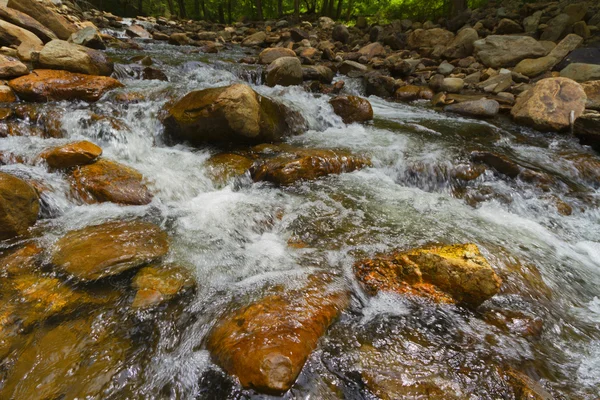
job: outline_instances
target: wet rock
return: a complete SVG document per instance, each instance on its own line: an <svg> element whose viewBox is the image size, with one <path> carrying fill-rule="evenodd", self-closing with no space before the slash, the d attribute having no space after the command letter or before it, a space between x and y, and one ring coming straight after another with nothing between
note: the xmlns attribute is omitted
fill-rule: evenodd
<svg viewBox="0 0 600 400"><path fill-rule="evenodd" d="M254 162L252 159L242 155L231 153L221 153L213 156L207 160L207 166L212 180L219 184L224 184L234 177L243 175L250 169Z"/></svg>
<svg viewBox="0 0 600 400"><path fill-rule="evenodd" d="M8 399L25 398L31 399L86 398L103 397L103 390L124 367L128 357L131 343L120 335L113 333L106 323L99 323L95 319L97 314L90 318L68 321L52 328L39 330L31 342L19 355L6 377L4 386L0 391L0 397ZM108 325L114 327L114 322Z"/></svg>
<svg viewBox="0 0 600 400"><path fill-rule="evenodd" d="M570 19L569 15L562 13L564 14L560 14L548 21L547 26L544 31L540 36L540 40L545 41L553 41L555 42L559 40L569 25Z"/></svg>
<svg viewBox="0 0 600 400"><path fill-rule="evenodd" d="M38 102L69 100L82 100L90 102L95 102L108 91L123 86L120 82L115 79L109 77L72 73L67 71L42 70L34 70L31 74L11 80L8 84L16 93L21 98L30 101L40 101Z"/></svg>
<svg viewBox="0 0 600 400"><path fill-rule="evenodd" d="M551 400L555 398L537 382L526 375L512 368L508 368L500 372L513 389L516 399L531 400Z"/></svg>
<svg viewBox="0 0 600 400"><path fill-rule="evenodd" d="M303 81L312 80L318 81L325 84L330 84L333 80L334 76L334 72L329 68L323 65L316 66L302 66L303 76Z"/></svg>
<svg viewBox="0 0 600 400"><path fill-rule="evenodd" d="M82 281L90 281L120 274L125 271L151 263L160 259L168 252L169 246L167 234L154 224L141 221L116 221L87 227L69 232L58 240L52 248L50 262L56 267Z"/></svg>
<svg viewBox="0 0 600 400"><path fill-rule="evenodd" d="M584 113L575 121L574 128L574 134L579 140L581 144L590 146L595 150L600 152L600 113Z"/></svg>
<svg viewBox="0 0 600 400"><path fill-rule="evenodd" d="M472 101L467 101L455 104L452 104L445 107L444 110L448 112L452 112L460 114L469 116L482 117L492 117L498 114L500 106L498 102L494 100L484 99Z"/></svg>
<svg viewBox="0 0 600 400"><path fill-rule="evenodd" d="M30 16L52 31L59 39L66 40L74 33L77 31L77 27L62 16L56 13L50 8L35 0L8 0L8 7L24 13Z"/></svg>
<svg viewBox="0 0 600 400"><path fill-rule="evenodd" d="M72 176L74 189L81 197L85 201L89 203L100 202L112 202L125 205L144 205L150 203L153 197L146 186L143 182L143 175L134 169L113 161L101 159L92 164L81 166L74 170Z"/></svg>
<svg viewBox="0 0 600 400"><path fill-rule="evenodd" d="M151 80L168 81L168 77L167 76L164 72L159 69L152 67L145 67L142 71L142 79L145 80Z"/></svg>
<svg viewBox="0 0 600 400"><path fill-rule="evenodd" d="M382 255L356 262L353 268L358 279L372 296L382 290L427 297L440 302L454 302L463 303L471 307L476 307L496 294L500 290L501 281L489 264L481 254L476 244L461 244L454 245L424 248Z"/></svg>
<svg viewBox="0 0 600 400"><path fill-rule="evenodd" d="M515 163L506 157L495 153L482 151L476 151L471 153L470 157L472 161L477 162L483 163L493 168L498 172L507 176L511 178L515 178L518 176L522 169L519 165Z"/></svg>
<svg viewBox="0 0 600 400"><path fill-rule="evenodd" d="M600 64L572 63L559 72L561 77L569 78L578 82L582 82L596 80L600 80Z"/></svg>
<svg viewBox="0 0 600 400"><path fill-rule="evenodd" d="M275 48L268 48L264 50L259 54L259 58L258 62L261 64L270 64L277 59L283 57L295 57L296 55L294 51L290 49L281 47Z"/></svg>
<svg viewBox="0 0 600 400"><path fill-rule="evenodd" d="M353 72L366 72L368 68L364 65L354 61L346 60L341 65L338 70L340 74L348 75Z"/></svg>
<svg viewBox="0 0 600 400"><path fill-rule="evenodd" d="M255 33L245 38L242 42L242 46L248 46L246 47L257 46L261 46L265 43L267 36L265 32L260 31L260 32Z"/></svg>
<svg viewBox="0 0 600 400"><path fill-rule="evenodd" d="M45 160L49 167L60 169L70 168L83 165L86 165L91 163L102 154L102 149L98 146L88 141L81 141L77 142L74 142L47 150L42 153L40 157Z"/></svg>
<svg viewBox="0 0 600 400"><path fill-rule="evenodd" d="M125 29L125 32L128 36L133 38L150 39L152 38L152 35L143 27L135 24L130 26Z"/></svg>
<svg viewBox="0 0 600 400"><path fill-rule="evenodd" d="M344 25L336 25L333 29L332 34L332 38L334 41L338 41L344 44L348 42L350 35L348 28Z"/></svg>
<svg viewBox="0 0 600 400"><path fill-rule="evenodd" d="M22 63L18 60L14 58L0 55L0 79L6 79L15 78L24 75L29 74L29 69Z"/></svg>
<svg viewBox="0 0 600 400"><path fill-rule="evenodd" d="M5 85L0 85L0 103L13 103L17 101L15 94L11 88Z"/></svg>
<svg viewBox="0 0 600 400"><path fill-rule="evenodd" d="M40 68L61 70L92 75L109 76L113 71L113 64L103 52L60 40L53 40L45 45L39 55L39 59L34 63Z"/></svg>
<svg viewBox="0 0 600 400"><path fill-rule="evenodd" d="M348 303L348 297L345 292L335 291L327 291L322 277L310 277L309 283L300 289L282 290L261 299L226 316L213 329L209 335L207 346L216 362L228 373L236 376L244 388L252 388L262 393L281 394L291 388L310 354L316 348L319 339Z"/></svg>
<svg viewBox="0 0 600 400"><path fill-rule="evenodd" d="M31 61L33 53L40 51L43 47L43 42L36 36L32 33L15 25L2 20L0 20L0 42L10 45L15 46L17 50L17 56L24 61Z"/></svg>
<svg viewBox="0 0 600 400"><path fill-rule="evenodd" d="M278 85L285 86L300 85L303 81L303 76L302 67L299 59L295 57L284 57L278 58L269 65L266 70L266 84L272 87Z"/></svg>
<svg viewBox="0 0 600 400"><path fill-rule="evenodd" d="M542 131L558 131L563 130L569 127L571 122L571 118L576 119L583 113L585 107L586 97L585 93L582 87L573 80L566 78L546 78L538 82L536 86L526 92L518 98L516 103L511 112L512 117L519 123L531 126Z"/></svg>
<svg viewBox="0 0 600 400"><path fill-rule="evenodd" d="M266 181L281 185L291 185L298 181L305 180L314 180L328 175L354 171L372 165L367 157L360 155L354 155L346 151L323 149L303 149L284 146L273 156L264 158L250 169L251 176L254 181Z"/></svg>
<svg viewBox="0 0 600 400"><path fill-rule="evenodd" d="M40 209L39 199L37 193L33 187L23 180L12 175L0 172L0 240L8 239L17 236L25 234L31 226L33 226L37 220Z"/></svg>
<svg viewBox="0 0 600 400"><path fill-rule="evenodd" d="M79 45L98 50L104 50L106 46L99 32L96 28L92 26L88 26L78 31L70 36L69 42L74 44Z"/></svg>
<svg viewBox="0 0 600 400"><path fill-rule="evenodd" d="M478 40L474 42L474 53L486 66L495 68L515 66L520 61L527 58L535 58L547 55L548 51L541 43L530 37L526 36L506 36L492 35L482 39Z"/></svg>
<svg viewBox="0 0 600 400"><path fill-rule="evenodd" d="M370 60L375 57L385 57L386 53L384 46L377 42L374 43L371 43L361 48L358 52L368 60Z"/></svg>
<svg viewBox="0 0 600 400"><path fill-rule="evenodd" d="M2 6L0 6L0 19L20 27L32 33L42 40L44 43L57 38L57 36L49 29L30 16L18 10Z"/></svg>
<svg viewBox="0 0 600 400"><path fill-rule="evenodd" d="M432 48L438 45L443 46L449 45L454 40L454 34L451 32L441 28L435 28L431 29L417 29L410 33L408 37L407 43L410 49Z"/></svg>
<svg viewBox="0 0 600 400"><path fill-rule="evenodd" d="M195 282L189 270L177 265L169 264L144 267L137 272L132 282L132 287L137 291L132 303L132 308L143 309L154 307L171 299L188 289L195 286Z"/></svg>
<svg viewBox="0 0 600 400"><path fill-rule="evenodd" d="M342 120L347 124L355 122L365 122L373 119L373 111L370 103L368 100L355 96L338 96L330 100L330 102L336 114L342 117Z"/></svg>

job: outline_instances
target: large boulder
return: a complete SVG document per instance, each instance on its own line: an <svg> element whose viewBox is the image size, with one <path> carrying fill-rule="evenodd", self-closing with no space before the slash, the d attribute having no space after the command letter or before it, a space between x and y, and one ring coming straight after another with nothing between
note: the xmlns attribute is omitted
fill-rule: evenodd
<svg viewBox="0 0 600 400"><path fill-rule="evenodd" d="M15 78L29 73L29 69L22 63L18 60L14 58L0 55L0 79L6 79Z"/></svg>
<svg viewBox="0 0 600 400"><path fill-rule="evenodd" d="M15 46L17 50L17 54L20 59L24 61L31 61L34 52L40 51L43 47L43 42L34 34L18 26L2 20L0 20L0 45L5 46Z"/></svg>
<svg viewBox="0 0 600 400"><path fill-rule="evenodd" d="M82 29L71 35L68 41L75 44L98 50L104 50L106 46L101 36L99 31L93 26L89 26Z"/></svg>
<svg viewBox="0 0 600 400"><path fill-rule="evenodd" d="M74 170L72 175L73 185L76 191L81 197L85 201L89 203L104 202L111 202L126 205L145 205L152 201L152 196L147 187L143 182L144 178L143 175L134 169L116 162L103 159L100 159L92 164L79 166Z"/></svg>
<svg viewBox="0 0 600 400"><path fill-rule="evenodd" d="M0 172L0 241L24 234L37 220L40 207L38 195L35 189L25 181L12 175Z"/></svg>
<svg viewBox="0 0 600 400"><path fill-rule="evenodd" d="M48 165L49 167L61 169L70 168L82 165L86 165L95 161L102 153L102 149L98 146L88 141L83 141L73 142L46 150L40 156Z"/></svg>
<svg viewBox="0 0 600 400"><path fill-rule="evenodd" d="M67 40L71 35L77 31L77 27L60 15L51 10L50 8L35 0L8 0L7 7L20 11L30 16L50 30L60 39Z"/></svg>
<svg viewBox="0 0 600 400"><path fill-rule="evenodd" d="M35 70L30 74L9 81L9 85L23 100L44 102L49 101L74 100L82 100L90 102L97 101L107 91L124 86L115 79L108 77L73 73L66 71L47 70L42 69Z"/></svg>
<svg viewBox="0 0 600 400"><path fill-rule="evenodd" d="M279 58L286 57L295 57L296 53L292 50L287 48L281 47L274 48L269 48L265 49L259 54L259 58L258 62L261 64L270 64L274 61Z"/></svg>
<svg viewBox="0 0 600 400"><path fill-rule="evenodd" d="M266 70L266 84L271 87L278 85L285 86L289 86L301 84L303 81L303 75L302 66L299 59L295 57L284 57L278 58L269 65Z"/></svg>
<svg viewBox="0 0 600 400"><path fill-rule="evenodd" d="M278 291L228 314L213 328L208 337L207 346L216 362L228 373L237 377L244 388L252 388L262 393L282 394L291 388L310 354L317 346L319 339L348 303L348 296L346 292L337 290L327 290L328 277L314 276L309 278L309 283L298 289Z"/></svg>
<svg viewBox="0 0 600 400"><path fill-rule="evenodd" d="M41 51L38 59L35 64L40 68L61 70L92 75L108 76L112 74L113 70L113 64L107 56L103 52L62 40L53 40L45 45Z"/></svg>
<svg viewBox="0 0 600 400"><path fill-rule="evenodd" d="M348 28L344 25L336 25L333 29L332 34L332 38L334 41L338 41L344 44L348 42L350 35Z"/></svg>
<svg viewBox="0 0 600 400"><path fill-rule="evenodd" d="M334 77L334 73L329 67L322 65L310 66L303 66L302 68L304 81L311 80L318 81L327 84L331 84Z"/></svg>
<svg viewBox="0 0 600 400"><path fill-rule="evenodd" d="M69 232L60 238L53 246L51 250L50 261L52 265L82 281L91 281L110 276L114 276L130 269L142 266L158 260L165 256L169 248L169 243L167 234L154 224L141 221L116 221L87 227Z"/></svg>
<svg viewBox="0 0 600 400"><path fill-rule="evenodd" d="M385 57L386 53L384 46L377 42L373 42L359 49L358 53L370 60L375 57Z"/></svg>
<svg viewBox="0 0 600 400"><path fill-rule="evenodd" d="M447 46L454 40L454 34L451 32L441 28L434 28L432 29L417 29L409 34L407 43L409 47L413 49L426 48L432 48L436 46Z"/></svg>
<svg viewBox="0 0 600 400"><path fill-rule="evenodd" d="M212 88L191 92L167 108L167 116L164 120L165 133L175 139L188 141L194 144L231 142L236 143L257 143L279 141L285 136L304 130L305 122L301 116L287 107L257 93L246 84L234 84L226 87Z"/></svg>
<svg viewBox="0 0 600 400"><path fill-rule="evenodd" d="M472 307L476 307L493 296L499 291L501 283L500 279L480 252L477 246L469 243L456 245L427 247L401 252L378 255L373 258L359 261L354 265L355 274L368 293L373 295L381 291L391 291L403 294L415 295L430 298L436 301L461 303Z"/></svg>
<svg viewBox="0 0 600 400"><path fill-rule="evenodd" d="M143 27L140 25L135 24L130 26L125 29L125 33L129 36L133 38L150 39L152 39L152 35Z"/></svg>
<svg viewBox="0 0 600 400"><path fill-rule="evenodd" d="M547 55L548 49L542 44L533 38L526 36L508 36L492 35L482 39L478 40L474 42L474 53L486 66L494 68L507 67L515 66L520 61L527 58L535 58Z"/></svg>
<svg viewBox="0 0 600 400"><path fill-rule="evenodd" d="M572 64L567 65L564 69L560 71L560 76L563 77L572 79L578 82L583 82L596 80L600 80L600 64L570 63Z"/></svg>
<svg viewBox="0 0 600 400"><path fill-rule="evenodd" d="M5 21L9 22L33 33L45 43L56 38L58 37L50 30L33 18L26 14L14 9L0 6L0 18Z"/></svg>
<svg viewBox="0 0 600 400"><path fill-rule="evenodd" d="M446 48L443 54L445 58L451 59L464 58L472 55L474 47L473 44L479 38L476 30L472 28L465 28L459 31L452 41Z"/></svg>
<svg viewBox="0 0 600 400"><path fill-rule="evenodd" d="M361 122L365 122L373 119L373 110L369 101L363 98L356 96L338 96L330 100L330 104L331 104L335 113L340 116L345 123Z"/></svg>
<svg viewBox="0 0 600 400"><path fill-rule="evenodd" d="M579 117L585 109L586 95L581 85L570 79L569 78L548 78L540 80L534 87L520 96L511 111L512 117L519 123L531 126L542 131L559 131L568 128L573 120Z"/></svg>

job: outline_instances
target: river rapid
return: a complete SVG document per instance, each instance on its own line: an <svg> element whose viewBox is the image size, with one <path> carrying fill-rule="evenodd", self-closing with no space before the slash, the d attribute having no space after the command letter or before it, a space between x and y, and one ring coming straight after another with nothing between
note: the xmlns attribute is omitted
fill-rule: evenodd
<svg viewBox="0 0 600 400"><path fill-rule="evenodd" d="M0 165L0 170L44 182L44 220L38 222L41 243L49 246L67 231L115 219L139 217L160 225L171 236L170 260L190 268L198 283L197 291L154 311L109 310L98 320L116 324L133 342L135 349L97 398L110 399L240 399L265 397L242 387L213 363L204 343L208 331L230 306L260 298L266 288L276 285L292 288L316 271L332 272L337 283L352 292L351 304L331 327L311 355L294 387L282 397L289 399L371 399L379 396L364 383L366 375L386 387L428 382L446 394L410 394L407 398L450 398L491 399L515 397L500 377L500 369L513 368L528 376L556 399L596 399L600 389L600 176L598 155L565 134L542 134L515 124L505 117L484 121L438 112L427 103L397 103L371 96L373 123L345 125L328 104L329 95L307 93L302 87L264 87L257 67L236 63L246 54L243 48L231 47L215 55L198 53L193 47L141 42L142 50L108 50L118 64L116 76L126 85L94 104L64 102L43 107L61 108L64 139L43 139L29 135L0 139L0 149L32 160L45 148L76 140L90 140L103 148L103 156L133 167L142 173L155 199L147 206L120 206L109 203L90 205L74 200L65 176L34 163ZM370 156L373 167L285 187L253 182L248 175L217 183L212 181L207 160L220 149L166 143L158 115L167 101L194 90L228 85L237 82L249 83L258 93L284 103L304 116L310 129L287 140L298 147L344 149ZM366 295L354 275L352 265L359 258L397 249L409 249L433 243L460 243L475 242L503 281L501 292L474 311L393 294ZM520 165L554 178L549 185L509 178L490 169L468 183L454 178L449 170L469 162L469 154L477 149L503 154ZM129 76L129 59L147 54L168 77L168 82L139 80ZM338 76L346 82L344 93L365 96L361 80ZM121 104L113 99L121 93L142 93L144 101ZM572 208L569 216L560 211L564 201ZM111 118L92 118L93 114Z"/></svg>

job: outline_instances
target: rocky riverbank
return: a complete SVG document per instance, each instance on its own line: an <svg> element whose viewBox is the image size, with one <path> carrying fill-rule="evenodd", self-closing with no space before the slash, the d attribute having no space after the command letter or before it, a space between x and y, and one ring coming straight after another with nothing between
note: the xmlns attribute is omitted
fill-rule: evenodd
<svg viewBox="0 0 600 400"><path fill-rule="evenodd" d="M370 179L368 170L387 167L369 151L306 145L298 138L315 126L310 117L274 93L291 89L318 100L342 126L386 128L387 121L377 120L376 102L426 104L427 109L450 118L488 122L500 120L600 150L600 5L576 2L492 5L440 21L396 21L380 25L360 18L350 27L325 17L308 19L296 24L283 20L226 25L145 17L129 19L63 2L11 0L0 11L0 141L32 137L39 141L29 147L0 150L0 217L0 305L0 398L42 398L147 395L135 382L141 369L151 375L155 354L188 360L194 351L207 351L214 366L197 377L193 368L177 374L177 380L193 374L195 393L251 396L260 394L289 395L321 373L319 394L342 399L345 391L388 399L405 397L458 398L472 389L496 397L547 399L569 386L553 380L539 359L495 354L498 338L525 347L550 330L552 290L535 265L524 264L501 244L455 233L433 238L420 226L417 240L404 243L396 235L401 222L381 223L391 212L362 210L376 190L334 193L335 207L319 197L327 179L352 172ZM202 160L211 191L234 192L244 184L264 193L273 188L279 197L318 196L310 201L327 207L323 217L301 212L290 223L286 204L270 209L268 216L253 216L251 207L270 208L267 197L248 208L250 232L242 234L245 214L223 231L235 238L226 255L207 255L211 248L220 248L229 236L203 236L185 209L206 200L195 213L214 227L209 208L219 209L221 203L195 194L185 206L184 188L169 201L151 176L118 158L134 149L106 150L107 137L135 138L122 119L130 108L157 100L127 87L134 80L147 80L157 87L173 78L143 50L145 44L163 43L186 55L209 57L241 47L243 56L227 61L251 78L239 82L178 93L167 88L154 93L162 103L152 116L157 132L147 132L153 147L163 146L177 153L183 166L187 156L210 150ZM472 209L489 200L505 205L526 194L561 218L587 213L593 219L599 202L592 190L600 185L600 161L592 153L565 153L555 164L568 163L574 172L551 171L497 151L471 148L468 131L460 141L460 156L448 163L428 164L426 158L408 164L392 185L408 184L427 192L438 190ZM255 274L220 286L228 278L209 275L251 252L259 253ZM392 313L412 328L383 322L384 328L370 326L367 304L388 301L396 306ZM85 111L77 121L77 128L99 127L96 136L74 141L62 117L66 107ZM303 272L285 284L264 278L279 274L287 251L294 251ZM55 225L64 210L51 203L55 192L62 192L75 210L67 227ZM442 324L428 322L429 315L412 322L398 302L408 299L413 308L436 314ZM175 382L153 382L153 391L173 397L191 395ZM277 240L251 249L249 237L271 240L273 226L285 225L284 251ZM430 359L440 370L426 373L419 360L442 352L444 360ZM218 265L204 276L193 272L214 256ZM476 140L491 141L497 132L478 127ZM189 248L177 242L182 228L193 233ZM399 242L390 247L377 242L378 232ZM234 291L242 283L261 287L249 293ZM365 98L347 90L347 85L361 85ZM595 330L586 326L570 336L573 340ZM37 170L38 178L14 168L21 165ZM194 253L188 263L178 261L175 253ZM199 293L213 300L201 305L193 299ZM469 326L469 332L454 331L458 320ZM88 211L95 215L84 223L75 219ZM358 218L334 225L333 216ZM528 131L514 140L530 144L531 140ZM131 126L144 113L140 110L126 121ZM427 128L409 124L402 126L426 134ZM135 57L114 57L120 52L139 51ZM461 347L485 356L473 359ZM472 374L478 375L476 389L468 382ZM275 270L263 270L266 263L276 264ZM331 335L323 354L320 345ZM252 83L265 84L268 94Z"/></svg>

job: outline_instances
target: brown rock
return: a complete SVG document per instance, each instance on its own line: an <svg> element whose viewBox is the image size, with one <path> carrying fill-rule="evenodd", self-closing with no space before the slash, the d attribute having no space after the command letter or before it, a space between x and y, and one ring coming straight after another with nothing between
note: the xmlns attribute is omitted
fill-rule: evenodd
<svg viewBox="0 0 600 400"><path fill-rule="evenodd" d="M430 99L434 96L429 88L413 85L406 85L397 89L394 95L397 100L408 102L420 99Z"/></svg>
<svg viewBox="0 0 600 400"><path fill-rule="evenodd" d="M285 86L300 85L303 81L303 73L300 61L297 57L293 56L294 57L280 57L273 61L267 68L265 72L266 74L266 84L271 87L278 85Z"/></svg>
<svg viewBox="0 0 600 400"><path fill-rule="evenodd" d="M355 274L370 294L375 294L381 290L410 294L427 297L440 302L454 302L463 303L472 307L476 307L497 293L502 282L474 244L460 244L447 246L424 248L376 256L375 258L359 261L354 266Z"/></svg>
<svg viewBox="0 0 600 400"><path fill-rule="evenodd" d="M254 162L252 159L241 155L230 153L221 153L213 156L207 160L207 165L209 172L209 174L216 183L220 184L224 184L234 177L244 175L250 168Z"/></svg>
<svg viewBox="0 0 600 400"><path fill-rule="evenodd" d="M82 100L90 102L96 102L106 91L124 86L115 79L109 77L97 76L73 73L67 71L41 70L34 70L31 74L11 80L8 84L17 94L20 98L30 101L38 101L43 102L50 101L73 100Z"/></svg>
<svg viewBox="0 0 600 400"><path fill-rule="evenodd" d="M73 185L78 194L87 202L91 203L96 202L112 202L127 205L144 205L150 203L153 197L146 186L143 182L143 175L134 169L118 163L103 159L101 159L92 164L81 166L73 171Z"/></svg>
<svg viewBox="0 0 600 400"><path fill-rule="evenodd" d="M104 52L61 40L53 40L47 43L41 51L38 60L34 63L37 67L45 69L64 70L72 72L93 75L110 76L113 71L113 64Z"/></svg>
<svg viewBox="0 0 600 400"><path fill-rule="evenodd" d="M52 168L71 168L77 166L89 164L102 154L102 149L98 146L88 141L80 141L67 144L67 145L56 147L43 152L40 156Z"/></svg>
<svg viewBox="0 0 600 400"><path fill-rule="evenodd" d="M590 81L582 83L581 85L585 92L587 97L586 108L600 111L600 80L596 80L594 81Z"/></svg>
<svg viewBox="0 0 600 400"><path fill-rule="evenodd" d="M0 43L11 45L16 47L18 57L24 61L32 61L32 53L40 51L43 47L43 42L36 36L32 33L15 25L2 20L0 20Z"/></svg>
<svg viewBox="0 0 600 400"><path fill-rule="evenodd" d="M188 269L175 265L159 265L145 267L139 270L133 279L132 286L137 290L136 295L132 303L132 307L141 309L153 307L169 300L180 294L181 292L194 286L195 282Z"/></svg>
<svg viewBox="0 0 600 400"><path fill-rule="evenodd" d="M454 38L454 34L452 32L439 28L434 28L432 29L417 29L409 34L407 43L409 47L413 49L426 48L432 48L437 45L446 46L451 43Z"/></svg>
<svg viewBox="0 0 600 400"><path fill-rule="evenodd" d="M169 44L176 45L188 45L192 44L193 41L184 33L173 33L169 38L168 40Z"/></svg>
<svg viewBox="0 0 600 400"><path fill-rule="evenodd" d="M50 9L50 8L35 0L8 0L8 7L22 12L30 16L52 31L60 39L67 40L71 35L77 31L77 28L63 17Z"/></svg>
<svg viewBox="0 0 600 400"><path fill-rule="evenodd" d="M260 46L264 44L266 40L267 36L266 33L261 31L253 34L245 38L242 42L242 46Z"/></svg>
<svg viewBox="0 0 600 400"><path fill-rule="evenodd" d="M506 157L495 153L483 151L476 151L472 152L470 157L472 161L476 162L480 162L485 164L493 168L500 173L504 174L511 178L516 178L522 170L520 166L512 161Z"/></svg>
<svg viewBox="0 0 600 400"><path fill-rule="evenodd" d="M12 175L0 172L0 240L8 239L17 236L25 234L29 228L34 225L37 220L40 208L39 199L37 193L33 187L26 182Z"/></svg>
<svg viewBox="0 0 600 400"><path fill-rule="evenodd" d="M334 111L337 115L341 116L343 121L347 124L355 122L365 122L373 119L373 111L370 102L366 99L355 96L338 96L330 100L330 104L332 105Z"/></svg>
<svg viewBox="0 0 600 400"><path fill-rule="evenodd" d="M566 129L570 126L571 119L575 120L582 114L585 108L586 99L586 95L582 87L577 83L569 78L547 78L539 81L534 88L530 89L518 98L515 105L511 111L511 115L517 122L531 126L542 131L558 131Z"/></svg>
<svg viewBox="0 0 600 400"><path fill-rule="evenodd" d="M280 394L291 388L310 354L316 347L319 339L348 303L348 295L344 292L325 290L322 276L313 276L304 288L286 291L282 290L259 300L228 315L212 330L209 336L207 346L216 362L229 374L237 376L242 386L266 393Z"/></svg>
<svg viewBox="0 0 600 400"><path fill-rule="evenodd" d="M16 95L10 87L5 85L0 85L0 103L13 103L17 101Z"/></svg>
<svg viewBox="0 0 600 400"><path fill-rule="evenodd" d="M152 36L146 29L139 25L133 25L127 27L125 31L127 35L134 38L150 39L153 37Z"/></svg>
<svg viewBox="0 0 600 400"><path fill-rule="evenodd" d="M116 221L88 227L69 232L57 241L52 248L50 261L53 265L83 281L90 281L119 274L127 270L148 264L161 258L168 252L169 246L167 234L154 224L141 221Z"/></svg>
<svg viewBox="0 0 600 400"><path fill-rule="evenodd" d="M0 79L15 78L29 73L29 69L22 63L18 60L14 58L0 55Z"/></svg>
<svg viewBox="0 0 600 400"><path fill-rule="evenodd" d="M367 45L363 47L358 51L361 55L366 57L369 61L370 60L375 57L385 57L386 53L386 51L384 47L379 42L375 42Z"/></svg>
<svg viewBox="0 0 600 400"><path fill-rule="evenodd" d="M33 18L26 14L15 9L0 6L0 18L24 29L34 34L45 43L56 38L58 37L50 30Z"/></svg>
<svg viewBox="0 0 600 400"><path fill-rule="evenodd" d="M262 51L259 55L259 64L270 64L277 59L283 57L295 57L296 53L291 49L280 47L275 48L268 48Z"/></svg>

